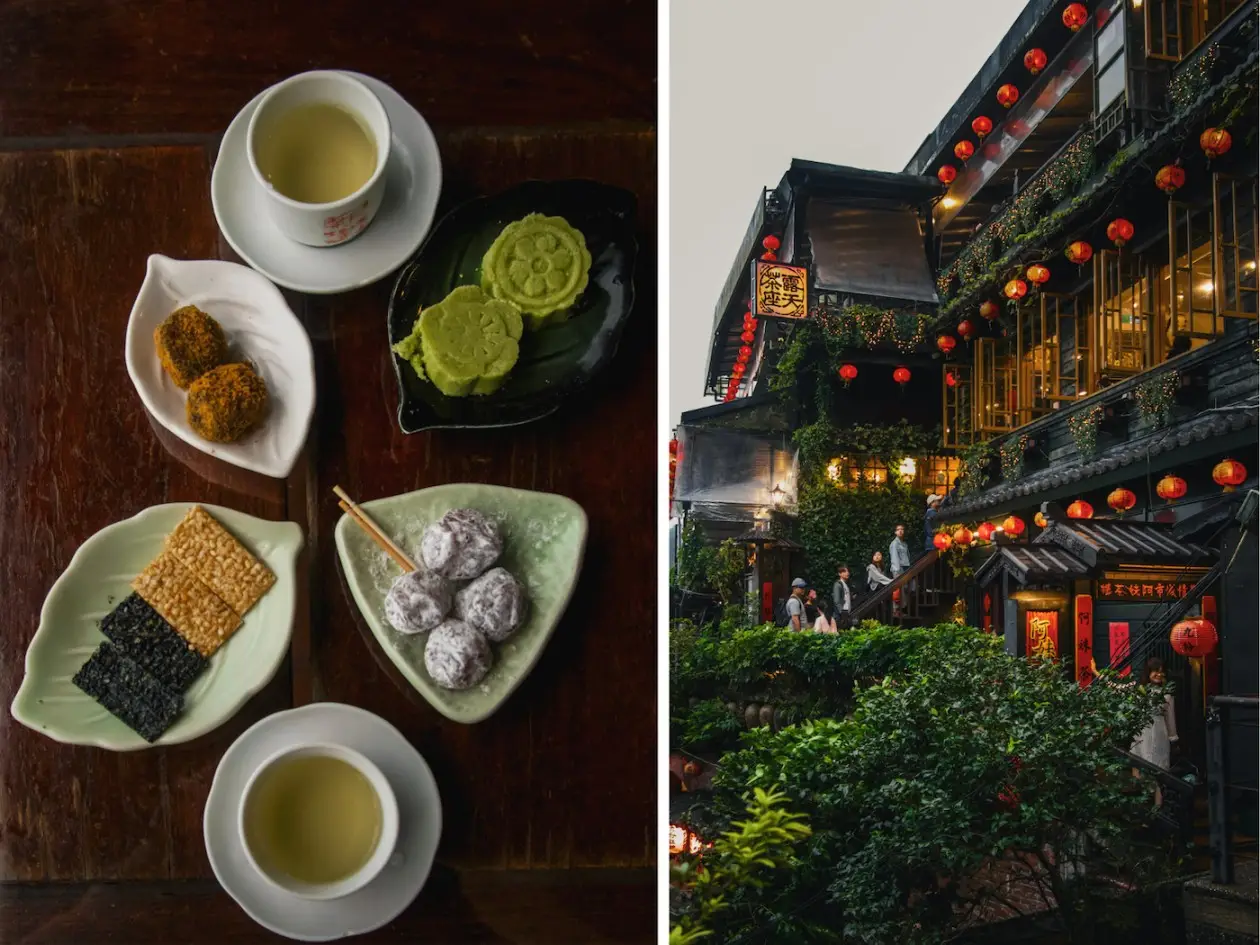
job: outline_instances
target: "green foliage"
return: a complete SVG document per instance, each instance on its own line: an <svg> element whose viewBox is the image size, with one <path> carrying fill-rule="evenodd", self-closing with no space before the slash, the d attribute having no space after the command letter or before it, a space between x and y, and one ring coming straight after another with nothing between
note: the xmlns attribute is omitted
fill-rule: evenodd
<svg viewBox="0 0 1260 945"><path fill-rule="evenodd" d="M745 798L747 819L736 822L716 840L705 855L703 868L692 859L685 859L671 868L673 883L688 889L687 905L678 922L671 928L670 945L691 945L721 930L722 921L734 906L737 910L744 892L765 888L774 872L788 869L793 863L793 850L812 834L803 816L784 809L785 795L777 790L756 788Z"/></svg>
<svg viewBox="0 0 1260 945"><path fill-rule="evenodd" d="M866 567L876 550L882 551L886 560L895 524L906 525L906 541L912 547L921 547L925 506L923 496L894 477L881 483L862 482L846 488L838 488L823 475L806 481L803 476L798 501L798 540L806 549L807 579L822 592L830 590L840 564L847 564L851 570L851 586L861 586Z"/></svg>
<svg viewBox="0 0 1260 945"><path fill-rule="evenodd" d="M842 714L852 707L855 682L907 671L916 667L927 642L933 641L937 647L966 646L978 631L949 624L933 628L888 628L869 621L839 634L793 633L771 625L741 630L731 621L716 622L700 629L686 621L676 621L670 635L670 668L671 746L697 752L733 747L743 726L725 703L763 702L782 707L788 721Z"/></svg>
<svg viewBox="0 0 1260 945"><path fill-rule="evenodd" d="M1164 426L1171 420L1175 396L1180 384L1180 373L1172 370L1148 379L1134 390L1134 394L1139 414L1144 419L1153 420L1157 426Z"/></svg>
<svg viewBox="0 0 1260 945"><path fill-rule="evenodd" d="M1175 853L1142 840L1153 815L1150 789L1135 792L1128 763L1115 749L1126 749L1156 711L1162 694L1144 687L1119 685L1109 673L1083 691L1058 665L1005 655L997 638L976 632L947 634L939 628L918 641L918 653L904 669L861 691L850 718L812 721L774 732L764 727L744 734L744 748L721 759L709 810L698 815L719 826L740 813L748 789L777 787L787 793L791 807L806 814L814 831L791 871L774 874L765 886L743 890L738 909L727 913L724 941L733 945L832 941L933 945L955 938L959 921L972 910L1003 900L1002 885L976 881L979 870L995 864L1017 872L1063 907L1051 917L1071 941L1083 941L1083 929L1103 909L1111 888L1092 879L1099 871L1139 885L1168 873Z"/></svg>
<svg viewBox="0 0 1260 945"><path fill-rule="evenodd" d="M705 592L709 590L708 573L713 556L713 550L707 546L704 535L694 518L688 517L684 522L676 555L675 576L678 586L696 592Z"/></svg>
<svg viewBox="0 0 1260 945"><path fill-rule="evenodd" d="M1029 438L1027 433L1005 439L999 446L1002 479L1007 482L1012 482L1017 480L1023 475L1025 454L1028 448Z"/></svg>
<svg viewBox="0 0 1260 945"><path fill-rule="evenodd" d="M800 427L794 435L794 441L798 448L804 476L817 476L824 472L830 459L840 455L868 457L887 464L894 464L903 457L929 455L941 448L941 432L939 426L929 430L909 423L903 419L894 424L884 425L854 424L838 427L825 417L814 423Z"/></svg>
<svg viewBox="0 0 1260 945"><path fill-rule="evenodd" d="M959 471L958 496L963 497L982 491L990 482L990 467L993 456L993 445L991 441L982 441L968 446L958 451L960 467Z"/></svg>
<svg viewBox="0 0 1260 945"><path fill-rule="evenodd" d="M744 592L742 577L747 569L745 553L742 547L729 538L707 556L706 567L706 577L708 585L714 589L724 604L729 605L736 603L742 599Z"/></svg>
<svg viewBox="0 0 1260 945"><path fill-rule="evenodd" d="M1105 409L1099 404L1089 409L1068 418L1068 426L1070 434L1081 458L1088 459L1096 453L1098 429Z"/></svg>

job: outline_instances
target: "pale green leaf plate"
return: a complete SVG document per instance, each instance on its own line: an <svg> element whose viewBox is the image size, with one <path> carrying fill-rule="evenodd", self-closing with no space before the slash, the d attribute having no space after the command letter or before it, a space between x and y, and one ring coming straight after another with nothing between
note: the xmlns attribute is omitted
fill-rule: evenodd
<svg viewBox="0 0 1260 945"><path fill-rule="evenodd" d="M394 631L384 616L384 599L401 570L346 514L338 521L334 536L347 587L371 632L387 656L413 687L445 717L468 725L489 717L512 693L533 668L567 606L577 582L588 530L587 516L578 504L564 496L481 484L449 484L359 504L378 526L415 560L419 559L420 538L425 528L453 508L473 508L497 520L504 535L504 552L497 564L504 567L526 585L530 606L528 622L504 643L494 645L495 663L480 685L460 692L437 686L424 668L424 649L428 634L405 635Z"/></svg>
<svg viewBox="0 0 1260 945"><path fill-rule="evenodd" d="M25 675L10 709L15 720L59 742L126 752L152 746L74 685L71 679L105 638L99 629L100 620L131 592L130 582L162 549L163 541L195 503L173 503L149 507L133 517L108 526L83 543L45 598L39 625L26 653ZM304 541L300 527L294 523L265 521L233 510L206 504L201 505L276 574L276 582L244 618L241 628L209 659L209 664L184 695L184 709L176 721L153 745L160 746L187 742L211 731L229 719L274 676L288 650L294 621L296 559Z"/></svg>

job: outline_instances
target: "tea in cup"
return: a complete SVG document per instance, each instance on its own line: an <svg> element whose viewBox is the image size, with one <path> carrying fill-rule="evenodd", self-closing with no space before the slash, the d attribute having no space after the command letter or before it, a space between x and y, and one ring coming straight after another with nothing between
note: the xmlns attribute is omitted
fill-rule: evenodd
<svg viewBox="0 0 1260 945"><path fill-rule="evenodd" d="M261 99L249 122L246 143L251 170L265 190L270 215L283 234L300 243L315 246L335 246L357 236L368 226L380 207L385 185L385 171L392 135L386 110L375 94L360 80L336 71L314 71L296 75L272 87Z"/></svg>
<svg viewBox="0 0 1260 945"><path fill-rule="evenodd" d="M243 793L239 813L239 828L246 857L265 880L285 891L304 898L327 900L349 895L369 883L391 858L398 836L398 807L392 788L377 767L364 756L343 746L318 744L284 749L263 762L251 777Z"/></svg>

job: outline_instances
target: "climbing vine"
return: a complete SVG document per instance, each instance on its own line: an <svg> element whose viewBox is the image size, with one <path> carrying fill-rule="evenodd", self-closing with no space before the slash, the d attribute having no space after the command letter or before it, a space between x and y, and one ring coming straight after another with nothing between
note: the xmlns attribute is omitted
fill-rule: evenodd
<svg viewBox="0 0 1260 945"><path fill-rule="evenodd" d="M1012 482L1019 479L1023 474L1025 462L1025 455L1028 447L1029 439L1028 435L1022 434L1017 437L1011 437L1002 442L999 448L1002 477L1005 482Z"/></svg>
<svg viewBox="0 0 1260 945"><path fill-rule="evenodd" d="M979 492L988 485L990 477L990 467L992 459L992 441L982 441L959 450L958 457L960 464L958 488L958 495L962 497Z"/></svg>
<svg viewBox="0 0 1260 945"><path fill-rule="evenodd" d="M1097 440L1098 430L1105 409L1100 405L1096 405L1088 410L1068 418L1069 432L1081 458L1087 459L1093 456L1097 450Z"/></svg>
<svg viewBox="0 0 1260 945"><path fill-rule="evenodd" d="M1148 379L1133 392L1140 418L1153 420L1156 426L1161 427L1170 422L1176 393L1180 386L1180 374L1174 370Z"/></svg>

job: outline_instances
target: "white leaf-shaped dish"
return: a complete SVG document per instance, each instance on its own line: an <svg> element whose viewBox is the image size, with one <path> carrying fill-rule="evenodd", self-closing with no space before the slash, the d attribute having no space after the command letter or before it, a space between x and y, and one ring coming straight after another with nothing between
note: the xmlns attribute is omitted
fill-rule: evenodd
<svg viewBox="0 0 1260 945"><path fill-rule="evenodd" d="M349 592L378 644L408 682L437 710L452 721L468 724L479 722L495 712L533 669L570 601L580 573L588 530L587 514L574 500L559 495L483 484L445 484L397 496L361 503L361 508L414 559L419 559L420 537L427 526L454 508L473 508L499 522L505 548L497 564L507 569L525 585L530 608L524 624L505 642L492 645L496 661L480 684L468 690L448 690L437 685L425 668L424 649L429 634L404 635L395 631L384 616L384 600L394 580L403 573L347 515L339 520L334 532L339 559Z"/></svg>
<svg viewBox="0 0 1260 945"><path fill-rule="evenodd" d="M194 504L176 503L154 506L99 531L82 544L46 596L37 630L26 652L25 675L11 706L15 720L59 742L123 751L147 748L151 745L75 686L71 679L105 638L99 629L100 620L131 592L130 582L161 550L164 540ZM302 531L296 523L267 521L219 506L201 505L276 574L276 582L250 611L232 638L217 651L184 696L184 708L178 719L154 744L159 746L183 743L212 731L231 717L273 678L289 648L294 617L296 560L303 543Z"/></svg>
<svg viewBox="0 0 1260 945"><path fill-rule="evenodd" d="M201 451L229 463L273 478L282 479L289 475L306 440L315 407L314 357L309 337L275 285L254 270L238 264L214 260L181 261L155 254L149 257L145 279L131 311L126 334L126 362L129 375L148 412L166 429ZM192 304L213 316L225 330L232 359L251 362L268 386L269 413L260 425L239 442L223 444L203 440L188 425L185 412L186 397L161 367L154 341L154 331L177 308Z"/></svg>

